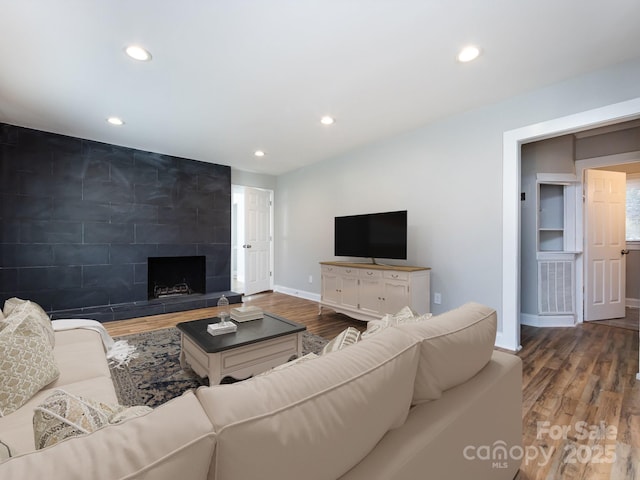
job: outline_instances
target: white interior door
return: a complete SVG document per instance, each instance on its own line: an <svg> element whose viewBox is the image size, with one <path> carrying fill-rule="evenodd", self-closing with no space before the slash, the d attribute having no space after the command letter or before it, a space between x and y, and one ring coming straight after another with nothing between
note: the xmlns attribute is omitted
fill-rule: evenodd
<svg viewBox="0 0 640 480"><path fill-rule="evenodd" d="M244 294L249 295L271 289L271 191L245 187L244 204L244 242L241 249L244 255Z"/></svg>
<svg viewBox="0 0 640 480"><path fill-rule="evenodd" d="M626 173L586 169L585 174L585 301L584 321L625 317L625 253L626 249L625 230L625 221Z"/></svg>

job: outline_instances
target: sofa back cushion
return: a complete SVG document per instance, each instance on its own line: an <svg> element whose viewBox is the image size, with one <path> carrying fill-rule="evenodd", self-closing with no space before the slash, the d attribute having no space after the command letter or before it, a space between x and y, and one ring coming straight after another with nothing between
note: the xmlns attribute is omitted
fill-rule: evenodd
<svg viewBox="0 0 640 480"><path fill-rule="evenodd" d="M415 404L440 398L442 392L465 382L481 370L490 360L494 346L497 327L497 316L494 309L477 303L468 303L460 307L418 323L407 324L396 327L420 340L420 359L416 379L413 402Z"/></svg>
<svg viewBox="0 0 640 480"><path fill-rule="evenodd" d="M321 479L338 478L360 461L389 430L404 423L410 406L418 359L417 342L407 334L394 328L343 349L297 365L238 383L198 389L197 395L214 425L218 437L214 464L210 479L223 480L280 479Z"/></svg>
<svg viewBox="0 0 640 480"><path fill-rule="evenodd" d="M207 478L215 445L215 435L211 424L192 391L190 391L158 407L146 415L126 420L121 423L105 427L84 436L66 439L48 448L14 457L0 464L0 478L31 479L31 478L77 480L111 480L126 479L147 480L172 480L180 478L203 480Z"/></svg>

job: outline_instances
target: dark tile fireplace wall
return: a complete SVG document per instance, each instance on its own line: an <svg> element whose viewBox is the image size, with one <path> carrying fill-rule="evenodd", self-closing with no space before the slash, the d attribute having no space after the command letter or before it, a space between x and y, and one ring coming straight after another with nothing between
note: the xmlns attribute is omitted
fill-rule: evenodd
<svg viewBox="0 0 640 480"><path fill-rule="evenodd" d="M23 128L0 123L0 307L7 298L15 296L35 301L49 312L98 306L129 304L147 300L147 257L206 255L206 293L225 291L230 289L231 184L230 167L153 153Z"/></svg>

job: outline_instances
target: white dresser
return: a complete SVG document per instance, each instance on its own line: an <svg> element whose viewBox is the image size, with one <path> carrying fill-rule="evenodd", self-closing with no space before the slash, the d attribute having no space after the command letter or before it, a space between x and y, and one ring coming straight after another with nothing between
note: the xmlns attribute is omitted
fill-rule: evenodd
<svg viewBox="0 0 640 480"><path fill-rule="evenodd" d="M327 261L321 263L321 291L320 314L323 306L356 319L367 321L380 318L387 313L395 313L407 305L421 315L430 312L430 267L390 266L371 264Z"/></svg>

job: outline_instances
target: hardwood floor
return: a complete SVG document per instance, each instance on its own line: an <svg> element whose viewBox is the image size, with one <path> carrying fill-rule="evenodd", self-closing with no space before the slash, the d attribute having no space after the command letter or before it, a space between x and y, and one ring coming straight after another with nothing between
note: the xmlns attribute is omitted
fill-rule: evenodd
<svg viewBox="0 0 640 480"><path fill-rule="evenodd" d="M638 331L599 324L589 323L570 328L548 328L522 327L521 341L523 348L518 354L523 360L523 448L525 454L517 480L550 479L585 479L640 480L640 382L635 378L638 371ZM244 298L245 302L306 325L309 331L329 339L350 325L364 331L366 324L325 309L320 317L315 302L277 293L267 293ZM170 327L179 322L214 316L217 307L186 312L104 323L111 336L117 336Z"/></svg>
<svg viewBox="0 0 640 480"><path fill-rule="evenodd" d="M626 307L625 312L625 317L606 320L600 320L593 323L600 324L604 325L630 329L632 330L639 331L640 329L640 309L636 308Z"/></svg>
<svg viewBox="0 0 640 480"><path fill-rule="evenodd" d="M321 317L318 314L318 303L279 293L265 293L244 297L244 304L257 306L267 311L306 325L308 331L328 339L332 338L349 326L353 326L362 331L367 328L365 323L325 309ZM218 306L203 309L124 320L103 323L111 336L120 336L172 327L178 323L215 316L218 311Z"/></svg>
<svg viewBox="0 0 640 480"><path fill-rule="evenodd" d="M523 361L523 446L538 454L538 458L522 464L521 471L515 479L640 479L640 381L636 380L638 369L638 333L632 330L591 323L569 328L548 328L522 327L521 336L522 349L518 354ZM541 459L542 452L551 455L548 462Z"/></svg>

